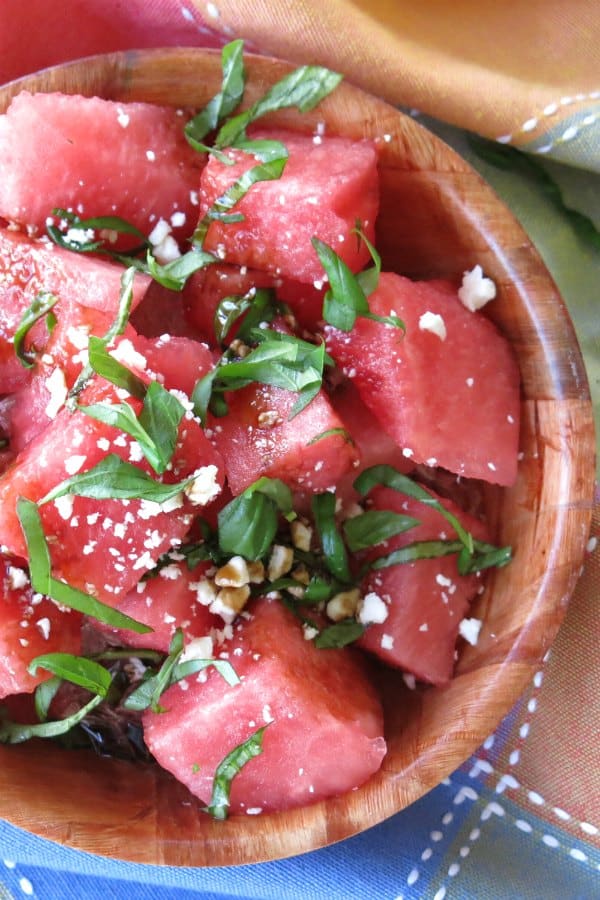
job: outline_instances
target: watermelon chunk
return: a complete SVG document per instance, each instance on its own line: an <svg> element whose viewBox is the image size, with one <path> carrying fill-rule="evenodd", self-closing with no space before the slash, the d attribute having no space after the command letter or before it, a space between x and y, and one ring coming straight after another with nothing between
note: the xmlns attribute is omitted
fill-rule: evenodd
<svg viewBox="0 0 600 900"><path fill-rule="evenodd" d="M59 298L59 304L68 308L67 318L71 318L71 305L75 302L81 306L106 314L111 322L117 312L123 268L107 261L67 251L45 241L34 241L16 232L0 228L0 392L9 393L26 384L31 373L21 365L14 352L13 339L22 316L39 292L47 291ZM48 340L48 333L44 323L40 322L29 332L27 346L34 343L38 349L44 348ZM150 283L149 277L139 273L135 275L133 291L133 306L138 304ZM60 306L53 311L58 315Z"/></svg>
<svg viewBox="0 0 600 900"><path fill-rule="evenodd" d="M358 318L350 334L325 326L327 349L344 372L352 378L362 398L386 431L413 462L442 467L454 473L508 486L516 479L520 405L518 368L508 343L488 319L465 308L454 293L423 282L414 282L393 273L383 273L375 292L369 297L371 311L382 316L397 315L405 322L406 333L366 318ZM419 326L425 313L441 315L447 333L445 339Z"/></svg>
<svg viewBox="0 0 600 900"><path fill-rule="evenodd" d="M252 616L236 627L234 639L225 647L228 657L242 681L232 688L213 671L207 679L187 679L184 685L174 685L160 698L166 713L145 712L143 718L145 741L156 759L205 803L210 801L213 775L221 759L260 727L268 724L263 739L263 753L250 761L232 781L231 812L252 814L301 806L357 788L378 770L386 750L381 706L360 659L352 650L320 650L304 638L300 623L279 602L261 599L252 607Z"/></svg>
<svg viewBox="0 0 600 900"><path fill-rule="evenodd" d="M215 342L214 316L219 304L226 296L243 296L253 288L272 288L275 279L267 273L256 270L249 270L235 266L215 264L194 273L183 288L183 302L186 321L201 334L203 339L214 346ZM235 335L236 329L235 324L229 335L230 339Z"/></svg>
<svg viewBox="0 0 600 900"><path fill-rule="evenodd" d="M33 676L27 670L30 661L39 655L52 652L63 652L77 654L81 653L81 628L82 616L74 611L62 610L51 600L34 594L25 571L2 556L0 560L0 699L11 694L31 691L40 683L50 677L50 673L39 668Z"/></svg>
<svg viewBox="0 0 600 900"><path fill-rule="evenodd" d="M210 564L204 563L192 570L184 563L173 560L148 579L140 582L125 596L114 604L117 609L139 622L149 625L154 631L145 635L124 629L119 629L100 623L95 624L99 630L119 643L132 647L149 648L167 652L176 629L181 627L186 641L210 635L212 628L223 628L223 619L209 612L207 606L198 602L198 588L204 579Z"/></svg>
<svg viewBox="0 0 600 900"><path fill-rule="evenodd" d="M387 604L388 616L383 623L370 625L358 643L362 648L371 652L387 663L413 674L420 680L437 685L444 685L450 680L454 665L454 651L460 623L483 581L477 575L461 576L458 572L455 554L444 557L418 560L371 571L364 579L361 588L364 597L373 592ZM421 524L387 541L384 549L379 547L369 554L369 559L376 559L412 542L453 538L451 526L438 511L389 488L377 488L369 494L373 509L388 510L417 518ZM478 540L489 541L489 535L484 524L461 510L452 501L438 497L430 491Z"/></svg>
<svg viewBox="0 0 600 900"><path fill-rule="evenodd" d="M71 209L84 218L112 215L121 216L147 236L161 218L173 225L173 234L179 240L190 236L197 216L197 188L203 160L187 143L183 134L184 119L175 110L144 103L123 104L103 99L53 93L32 94L24 91L14 98L6 114L0 116L0 214L8 220L35 227L42 234L54 207Z"/></svg>
<svg viewBox="0 0 600 900"><path fill-rule="evenodd" d="M229 411L223 418L209 416L208 428L212 441L224 460L230 489L234 494L238 494L261 476L281 479L293 489L301 492L314 493L323 491L335 485L343 475L352 469L358 461L358 452L348 437L343 423L332 407L325 393L322 389L308 406L290 420L289 416L297 399L297 394L270 385L253 384L226 395Z"/></svg>
<svg viewBox="0 0 600 900"><path fill-rule="evenodd" d="M97 500L76 496L57 500L41 506L40 511L55 571L69 583L109 603L129 591L162 554L181 541L190 526L193 512L200 509L182 498L162 506L138 500ZM95 420L78 411L72 413L63 408L42 434L33 439L0 479L0 542L16 555L26 558L26 548L16 514L17 497L22 496L37 501L68 476L89 469L112 452L148 471L146 461L140 462L135 442L118 430ZM205 467L211 467L219 489L223 481L221 460L197 423L183 418L171 468L164 476L165 481L176 482ZM117 399L113 385L94 380L82 395L80 402L84 405ZM140 403L132 398L128 401L137 412Z"/></svg>
<svg viewBox="0 0 600 900"><path fill-rule="evenodd" d="M354 271L360 270L369 260L368 248L352 232L358 219L367 238L374 241L374 224L378 209L377 155L374 145L366 141L358 142L340 137L310 137L283 131L259 131L252 137L282 141L290 154L281 179L256 183L236 205L234 212L244 214L244 221L233 223L212 222L204 243L205 249L221 251L226 262L251 267L307 283L323 281L324 271L310 240L316 236L331 246ZM212 155L201 175L200 218L227 189L249 169L257 164L251 155L237 150L226 150L234 165L225 165Z"/></svg>

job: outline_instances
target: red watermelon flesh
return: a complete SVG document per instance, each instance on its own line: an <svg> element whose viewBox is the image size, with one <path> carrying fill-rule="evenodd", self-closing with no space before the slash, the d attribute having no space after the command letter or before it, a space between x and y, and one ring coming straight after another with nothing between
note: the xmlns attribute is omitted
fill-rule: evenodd
<svg viewBox="0 0 600 900"><path fill-rule="evenodd" d="M229 752L265 724L262 754L248 762L234 779L231 792L231 812L249 814L298 807L357 788L379 769L386 750L380 701L365 673L363 661L351 650L320 650L304 638L299 622L277 601L260 600L253 606L251 618L240 623L225 653L243 681L232 688L213 671L205 682L190 678L184 685L174 685L160 699L167 712L157 714L147 710L143 717L145 740L156 759L205 803L210 802L212 781L218 763Z"/></svg>
<svg viewBox="0 0 600 900"><path fill-rule="evenodd" d="M286 303L296 318L300 326L314 333L322 321L322 312L324 295L326 291L326 286L318 288L313 284L306 284L286 278L278 278L276 285L277 297Z"/></svg>
<svg viewBox="0 0 600 900"><path fill-rule="evenodd" d="M203 563L191 571L185 562L174 560L156 572L152 577L140 582L125 596L114 604L117 609L137 621L148 625L154 630L150 633L143 634L98 623L96 627L117 642L131 647L155 649L167 653L176 629L181 628L186 641L210 635L212 628L223 628L223 619L209 612L208 607L198 602L198 586L205 579L209 564Z"/></svg>
<svg viewBox="0 0 600 900"><path fill-rule="evenodd" d="M477 575L460 576L457 569L456 555L432 559L422 559L372 571L364 579L361 589L364 596L372 592L385 601L388 607L388 616L384 623L370 625L359 641L359 646L373 653L385 662L413 674L420 680L441 686L450 680L454 665L454 652L460 622L467 612L469 604L483 582ZM373 509L392 511L419 519L421 524L407 532L388 540L384 547L374 548L368 559L376 559L412 542L455 538L451 527L439 512L390 488L376 488L370 495ZM464 527L480 540L489 541L487 529L480 521L460 510L451 500L436 498L456 516Z"/></svg>
<svg viewBox="0 0 600 900"><path fill-rule="evenodd" d="M147 371L153 373L168 390L180 391L188 397L192 394L196 382L214 368L214 355L205 344L182 336L171 337L168 333L156 338L145 338L137 335L133 341L136 350L143 355L147 364Z"/></svg>
<svg viewBox="0 0 600 900"><path fill-rule="evenodd" d="M117 215L135 226L147 236L161 218L173 225L173 234L179 241L190 236L197 218L197 190L203 159L187 143L183 134L185 119L176 110L143 103L124 104L102 99L55 93L37 94L23 92L14 98L6 114L0 116L0 214L9 220L37 228L40 234L45 232L46 222L55 207L72 210L82 218ZM43 191L39 185L39 172L43 172Z"/></svg>
<svg viewBox="0 0 600 900"><path fill-rule="evenodd" d="M71 584L108 602L127 593L156 562L160 556L182 540L190 526L193 514L202 510L185 500L177 500L163 507L137 500L97 500L77 496L44 504L40 509L44 529L49 543L53 566L57 574ZM16 514L16 500L21 496L37 501L68 476L89 469L111 452L149 472L146 462L139 462L139 453L130 437L77 411L72 413L63 408L42 434L35 438L17 458L15 464L0 479L0 540L13 554L26 557L26 548ZM221 460L195 421L184 419L180 427L179 439L173 458L173 468L163 476L165 481L176 482L206 466L213 466L219 486L223 481ZM96 381L82 395L81 402L85 404L116 399L114 386ZM133 409L139 410L139 401L129 399Z"/></svg>
<svg viewBox="0 0 600 900"><path fill-rule="evenodd" d="M214 318L219 303L227 296L243 296L254 288L272 288L275 279L267 273L256 270L250 270L236 266L215 264L197 272L189 279L183 291L183 301L186 319L202 336L210 345L214 345L216 341L215 337ZM235 324L229 333L227 343L234 337L237 330Z"/></svg>
<svg viewBox="0 0 600 900"><path fill-rule="evenodd" d="M367 247L352 233L358 219L368 239L374 241L374 225L378 207L377 155L373 144L339 137L312 137L284 131L260 131L252 137L283 141L288 149L289 157L281 179L256 183L236 205L235 211L244 215L244 220L237 223L213 222L209 227L204 245L207 250L220 250L226 262L259 269L306 283L323 282L324 271L310 240L315 236L331 246L354 271L360 270L370 259ZM239 150L226 150L234 165L226 165L211 156L201 176L200 209L201 218L217 199L245 172L257 164L252 156Z"/></svg>
<svg viewBox="0 0 600 900"><path fill-rule="evenodd" d="M386 431L415 463L439 466L457 474L504 485L511 485L516 477L519 428L519 371L508 342L484 315L468 311L455 295L424 282L415 282L396 274L384 273L369 300L372 313L387 316L396 313L405 323L406 333L366 318L358 318L350 333L343 333L329 326L325 327L327 349L346 375L352 378L363 399ZM419 328L420 317L428 312L441 315L448 332L444 341L436 333Z"/></svg>
<svg viewBox="0 0 600 900"><path fill-rule="evenodd" d="M15 356L13 339L23 314L39 292L46 291L58 297L60 304L54 310L57 317L60 307L69 309L68 318L73 304L107 315L111 323L117 311L123 268L106 261L67 251L45 241L34 241L16 232L0 229L0 392L9 393L29 382L30 373ZM28 334L26 345L42 350L48 342L48 332L44 322L40 321ZM151 280L145 275L135 274L132 305L139 303Z"/></svg>
<svg viewBox="0 0 600 900"><path fill-rule="evenodd" d="M292 488L301 492L316 493L335 486L342 476L353 468L359 459L356 449L347 439L343 424L322 389L308 406L290 420L289 416L297 398L297 394L270 385L253 384L226 395L229 411L221 418L209 416L208 426L213 442L224 459L230 490L237 495L262 475L281 479Z"/></svg>
<svg viewBox="0 0 600 900"><path fill-rule="evenodd" d="M63 652L77 654L81 653L81 615L75 611L61 610L53 601L33 593L26 572L2 556L0 560L0 698L16 693L32 691L36 685L50 677L50 673L39 668L34 676L27 672L27 668L32 659L42 654L54 652Z"/></svg>

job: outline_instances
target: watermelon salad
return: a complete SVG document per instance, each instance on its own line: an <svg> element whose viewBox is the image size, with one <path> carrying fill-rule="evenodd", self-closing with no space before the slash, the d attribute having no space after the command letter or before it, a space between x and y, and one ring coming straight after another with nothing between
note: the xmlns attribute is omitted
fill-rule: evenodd
<svg viewBox="0 0 600 900"><path fill-rule="evenodd" d="M373 674L394 666L412 689L436 689L451 680L459 641L476 642L480 624L469 605L484 589L486 569L509 563L511 550L495 545L477 502L484 482L508 487L516 478L519 429L519 374L509 344L480 309L496 292L475 261L461 282L415 281L383 269L376 245L378 202L378 143L335 136L319 125L313 135L268 128L264 115L287 106L309 111L337 87L339 75L310 65L287 75L254 105L240 112L245 83L242 43L236 40L224 48L222 89L200 112L56 94L19 94L0 120L0 567L0 742L45 738L138 759L151 758L186 785L216 819L294 808L355 789L377 772L387 752L382 704Z"/></svg>

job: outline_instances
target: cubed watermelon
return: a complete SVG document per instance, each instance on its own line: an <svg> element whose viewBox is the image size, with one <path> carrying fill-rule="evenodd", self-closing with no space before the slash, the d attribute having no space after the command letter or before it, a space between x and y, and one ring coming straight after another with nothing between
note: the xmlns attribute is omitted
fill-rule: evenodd
<svg viewBox="0 0 600 900"><path fill-rule="evenodd" d="M156 759L205 803L210 801L213 775L222 757L264 725L263 753L246 764L233 781L231 793L231 812L252 814L301 806L357 788L379 769L386 750L380 701L367 676L363 662L351 649L320 650L304 638L301 624L278 601L260 600L252 607L252 615L236 626L234 639L223 648L242 682L232 688L213 671L208 678L191 678L170 688L161 698L162 713L146 712L143 717L145 741Z"/></svg>
<svg viewBox="0 0 600 900"><path fill-rule="evenodd" d="M213 442L224 460L230 489L236 495L261 476L281 479L294 490L304 493L317 493L335 486L341 477L353 468L358 461L358 452L346 434L343 424L322 389L309 405L291 419L289 417L298 395L271 385L252 384L226 395L229 409L227 415L220 418L209 416L208 427Z"/></svg>
<svg viewBox="0 0 600 900"><path fill-rule="evenodd" d="M56 573L69 583L110 603L131 589L162 554L181 541L190 526L194 511L201 511L183 498L162 507L139 500L98 500L68 496L43 505L40 510ZM20 495L36 501L69 476L89 469L112 452L148 471L145 461L140 462L139 448L129 436L78 411L70 412L63 408L43 433L31 441L0 479L0 541L13 554L26 558L26 548L16 514L16 502ZM207 466L213 466L217 487L223 484L222 461L195 420L183 419L171 470L165 474L164 481L176 482ZM118 399L113 386L97 379L82 394L80 402L84 404ZM128 401L136 411L140 404L132 398Z"/></svg>
<svg viewBox="0 0 600 900"><path fill-rule="evenodd" d="M216 342L215 337L214 317L219 303L227 296L243 296L254 288L272 288L274 281L273 275L256 270L249 270L235 266L215 264L196 272L187 282L183 291L183 302L186 321L201 334L203 339L213 346ZM233 338L237 329L234 325L228 337Z"/></svg>
<svg viewBox="0 0 600 900"><path fill-rule="evenodd" d="M39 292L46 291L58 297L62 308L66 304L69 310L67 317L71 319L71 305L75 303L108 316L111 322L118 308L122 267L103 260L64 250L46 241L34 241L14 231L0 229L0 393L12 392L27 382L30 374L14 355L13 339L22 316ZM27 346L33 342L39 350L47 344L48 333L44 322L40 322L29 332ZM135 276L133 290L133 307L139 303L150 282L149 277L139 273ZM58 317L60 308L58 304L54 311Z"/></svg>
<svg viewBox="0 0 600 900"><path fill-rule="evenodd" d="M369 297L370 311L383 316L397 315L404 321L407 333L367 318L358 318L351 332L345 333L326 325L325 330L328 351L345 373L352 378L363 400L412 462L444 467L454 473L503 485L511 485L516 478L520 411L519 372L509 344L492 323L482 313L472 313L462 305L454 291L442 290L425 282L415 282L394 273L382 273L377 290ZM445 337L428 323L427 312L441 317Z"/></svg>
<svg viewBox="0 0 600 900"><path fill-rule="evenodd" d="M256 183L236 205L235 211L244 215L244 220L236 223L213 222L209 227L205 242L206 250L220 250L226 262L251 267L306 283L323 282L324 271L310 240L315 236L331 246L354 271L360 270L369 260L368 249L353 232L358 219L366 236L373 241L378 202L377 154L373 144L366 141L359 142L340 137L319 136L311 137L283 131L257 131L253 137L283 141L290 155L281 179ZM238 150L227 150L233 165L226 165L212 155L201 176L200 208L201 218L217 199L245 172L257 164L253 156Z"/></svg>
<svg viewBox="0 0 600 900"><path fill-rule="evenodd" d="M210 612L207 605L203 605L198 599L200 585L206 581L206 574L209 564L202 563L191 571L185 562L174 560L159 569L146 580L141 581L125 596L114 603L115 608L139 622L146 624L153 629L151 633L143 634L98 623L98 629L115 641L131 647L155 649L167 653L176 629L181 628L187 641L210 635L212 629L223 628L223 620Z"/></svg>
<svg viewBox="0 0 600 900"><path fill-rule="evenodd" d="M15 693L32 691L36 685L50 677L50 673L39 668L34 676L26 670L32 659L42 654L54 652L63 652L77 654L81 652L81 614L74 611L60 609L53 601L33 593L26 571L10 562L6 557L0 557L0 698Z"/></svg>
<svg viewBox="0 0 600 900"><path fill-rule="evenodd" d="M450 680L454 666L454 653L460 623L483 580L477 575L460 576L457 567L455 555L419 560L370 571L363 581L362 592L365 597L373 593L387 603L388 617L383 623L370 625L358 644L389 664L413 674L420 680L439 685L445 684ZM455 538L450 525L438 511L389 488L377 488L370 493L372 509L391 511L418 519L421 524L387 541L369 553L369 559L376 559L412 542ZM489 541L487 529L481 521L463 512L450 500L441 498L431 492L478 540Z"/></svg>
<svg viewBox="0 0 600 900"><path fill-rule="evenodd" d="M161 218L170 223L177 239L190 236L197 216L197 189L204 158L191 149L183 135L185 120L176 110L145 103L124 104L102 99L54 93L36 94L21 92L12 102L6 114L0 116L0 215L8 220L36 227L42 234L54 207L71 209L82 218L117 215L127 220L147 236ZM39 183L39 174L43 172L43 191Z"/></svg>

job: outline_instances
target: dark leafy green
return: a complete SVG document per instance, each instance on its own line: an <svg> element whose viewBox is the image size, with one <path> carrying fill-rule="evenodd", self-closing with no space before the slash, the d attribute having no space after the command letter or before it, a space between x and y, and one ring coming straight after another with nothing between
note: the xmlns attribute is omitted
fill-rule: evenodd
<svg viewBox="0 0 600 900"><path fill-rule="evenodd" d="M38 293L30 305L24 312L18 325L13 340L13 344L16 355L24 368L32 368L35 361L35 354L25 348L25 340L32 327L41 319L50 315L52 309L58 301L58 297L48 292L45 291Z"/></svg>
<svg viewBox="0 0 600 900"><path fill-rule="evenodd" d="M325 565L331 574L345 584L352 583L352 578L347 551L335 519L336 505L336 497L334 493L328 492L320 494L315 494L312 499L312 508L315 524L322 548Z"/></svg>
<svg viewBox="0 0 600 900"><path fill-rule="evenodd" d="M381 510L368 510L362 514L346 520L343 525L343 529L348 547L352 552L367 549L383 542L420 524L419 520L413 517L399 514L391 511Z"/></svg>
<svg viewBox="0 0 600 900"><path fill-rule="evenodd" d="M223 553L238 554L250 560L257 560L265 557L272 545L278 528L280 514L289 520L295 517L293 510L293 499L289 487L279 480L263 477L250 486L222 509L218 516L219 547Z"/></svg>
<svg viewBox="0 0 600 900"><path fill-rule="evenodd" d="M44 669L62 680L68 681L104 698L107 696L112 682L112 677L106 668L93 660L85 657L66 653L55 652L38 656L32 660L28 667L29 674L35 675L38 668Z"/></svg>
<svg viewBox="0 0 600 900"><path fill-rule="evenodd" d="M234 40L223 47L221 56L222 62L222 83L220 92L211 99L204 109L188 122L184 130L186 138L192 147L200 152L210 152L210 148L203 143L204 138L212 131L216 129L222 120L231 114L240 103L244 93L245 85L245 73L243 61L243 40Z"/></svg>
<svg viewBox="0 0 600 900"><path fill-rule="evenodd" d="M234 779L248 762L262 753L263 736L267 726L263 726L224 757L217 767L213 781L211 800L208 806L203 810L218 820L225 820L228 815L232 783Z"/></svg>
<svg viewBox="0 0 600 900"><path fill-rule="evenodd" d="M325 628L318 633L314 639L315 646L320 649L329 649L340 648L356 641L365 632L365 627L352 618L348 618Z"/></svg>

